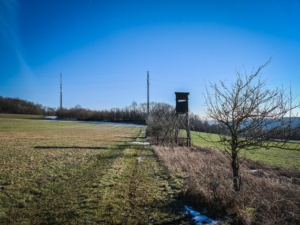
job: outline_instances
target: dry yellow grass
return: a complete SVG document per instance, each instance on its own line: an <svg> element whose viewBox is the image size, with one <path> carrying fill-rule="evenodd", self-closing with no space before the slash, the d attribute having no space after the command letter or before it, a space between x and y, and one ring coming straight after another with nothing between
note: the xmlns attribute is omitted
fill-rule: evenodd
<svg viewBox="0 0 300 225"><path fill-rule="evenodd" d="M185 198L192 204L199 209L206 208L213 217L222 217L225 215L229 215L234 218L236 223L241 224L300 224L300 174L299 170L289 170L276 167L271 167L261 163L256 163L250 160L244 160L241 167L241 175L243 179L242 191L238 192L233 191L232 176L232 171L230 165L230 159L226 157L224 153L220 151L211 150L206 148L194 148L190 149L181 147L177 147L171 148L159 146L153 146L155 152L161 161L171 174L180 175L186 178L185 192ZM258 172L251 172L250 168L258 169Z"/></svg>

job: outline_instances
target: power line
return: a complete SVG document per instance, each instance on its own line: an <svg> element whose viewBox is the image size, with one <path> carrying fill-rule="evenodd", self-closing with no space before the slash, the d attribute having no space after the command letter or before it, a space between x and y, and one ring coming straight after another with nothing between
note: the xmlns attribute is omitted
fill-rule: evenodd
<svg viewBox="0 0 300 225"><path fill-rule="evenodd" d="M100 84L105 83L114 83L112 84L119 82L127 82L140 81L144 81L144 79L134 79L132 80L118 80L104 81L100 82L84 83L64 83L64 86L81 85ZM49 87L49 84L43 84L45 85L38 84L40 85L26 85L26 87L41 87L45 86ZM0 85L1 88L22 87L24 87L24 85L20 85L2 86ZM58 84L53 84L53 86L55 86Z"/></svg>
<svg viewBox="0 0 300 225"><path fill-rule="evenodd" d="M138 75L145 71L130 71L128 72L118 72L108 73L90 74L72 74L71 78L76 77L88 78L93 77L108 77L112 78L117 77L120 75L124 75L129 74L131 75L134 74ZM33 76L25 76L21 78L35 78L33 79L42 78L54 78L56 77L51 75L41 76L35 76L31 75ZM15 78L20 79L20 76L18 75L14 76L10 76L9 78L12 79L10 78L14 79ZM65 76L66 78L66 75Z"/></svg>
<svg viewBox="0 0 300 225"><path fill-rule="evenodd" d="M106 87L99 89L101 88L96 88L90 89L92 88L84 89L64 89L64 93L84 92L88 92L99 91L106 90L108 91L113 90L117 90L136 89L141 88L145 89L145 88L144 84L143 86L133 86L115 87ZM57 93L57 90L48 90L36 91L27 90L23 91L17 91L13 93L27 93L40 94Z"/></svg>
<svg viewBox="0 0 300 225"><path fill-rule="evenodd" d="M203 85L192 84L175 82L163 80L153 79L150 80L152 81L156 81L168 83L176 84L187 85L191 86L204 87Z"/></svg>
<svg viewBox="0 0 300 225"><path fill-rule="evenodd" d="M185 74L186 75L182 74L178 74L170 73L163 72L153 71L152 73L156 74L160 74L172 76L182 77L187 78L187 77L190 78L202 78L199 76L192 76Z"/></svg>

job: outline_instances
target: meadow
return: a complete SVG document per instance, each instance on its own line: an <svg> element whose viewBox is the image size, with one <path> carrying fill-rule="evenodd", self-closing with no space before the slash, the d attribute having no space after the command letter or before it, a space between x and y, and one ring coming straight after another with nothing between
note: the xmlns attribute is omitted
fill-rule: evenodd
<svg viewBox="0 0 300 225"><path fill-rule="evenodd" d="M137 137L142 133L143 127L92 124L87 123L65 122L41 120L41 117L0 115L0 122L0 217L0 224L142 224L155 223L190 224L184 212L183 205L179 197L182 190L182 178L168 175L149 146L129 144L133 141L145 141L144 137Z"/></svg>
<svg viewBox="0 0 300 225"><path fill-rule="evenodd" d="M272 148L268 149L259 148L253 151L246 151L244 150L240 152L240 157L250 159L256 161L265 163L269 165L282 167L289 168L296 168L300 169L300 147L298 144L299 150L284 150L276 148ZM208 134L204 133L196 132L192 131L191 136L193 145L201 147L206 147L214 149L222 149L222 147L218 144L206 141L200 137L206 137L208 140ZM215 134L211 134L210 137L212 140L217 142L219 140L219 136ZM294 143L290 143L291 147L295 148L296 144Z"/></svg>
<svg viewBox="0 0 300 225"><path fill-rule="evenodd" d="M223 219L221 224L227 224L231 221L240 224L297 224L300 220L299 216L300 202L300 187L299 162L299 151L281 152L275 149L269 150L258 150L253 154L246 155L241 165L241 175L243 179L242 191L238 194L232 190L232 177L229 158L221 151L212 150L215 146L200 139L196 133L192 132L193 148L133 145L132 141L141 142L147 141L143 135L144 127L93 124L79 122L43 120L41 116L23 115L1 115L0 117L0 224L191 224L191 220L185 213L184 204L190 204L200 211L206 208L210 217ZM254 167L258 172L250 172Z"/></svg>

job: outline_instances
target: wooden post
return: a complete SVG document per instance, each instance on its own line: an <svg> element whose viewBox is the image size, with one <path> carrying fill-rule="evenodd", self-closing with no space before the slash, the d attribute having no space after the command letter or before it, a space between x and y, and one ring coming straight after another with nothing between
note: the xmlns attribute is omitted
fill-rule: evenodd
<svg viewBox="0 0 300 225"><path fill-rule="evenodd" d="M189 115L190 114L186 113L186 121L187 127L186 125L187 139L187 147L190 147L191 146L191 142L190 129L189 119Z"/></svg>

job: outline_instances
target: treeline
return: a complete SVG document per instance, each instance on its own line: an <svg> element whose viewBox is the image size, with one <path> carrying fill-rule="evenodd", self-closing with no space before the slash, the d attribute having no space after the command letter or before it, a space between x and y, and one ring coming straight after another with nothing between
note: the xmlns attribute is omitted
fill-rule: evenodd
<svg viewBox="0 0 300 225"><path fill-rule="evenodd" d="M122 122L128 122L146 124L147 112L147 104L143 103L137 104L134 100L131 105L123 108L113 108L109 110L92 110L83 108L79 105L69 109L65 108L59 109L48 107L28 101L17 98L4 97L0 96L0 113L17 114L31 114L36 115L57 116L58 119L90 121L99 121ZM166 126L165 125L161 118L171 122L175 107L169 104L165 103L150 102L149 107L149 113L158 119L156 122L158 127ZM216 133L217 130L216 125L201 121L198 115L190 114L190 121L191 129L197 131Z"/></svg>
<svg viewBox="0 0 300 225"><path fill-rule="evenodd" d="M56 110L56 114L59 119L75 120L90 121L98 121L121 122L129 122L143 124L150 124L150 120L153 127L154 125L156 130L164 130L170 125L166 126L172 121L172 119L175 113L175 107L169 104L165 103L151 102L149 105L149 112L150 116L147 122L147 103L142 103L138 104L133 101L131 105L123 108L113 108L109 110L92 110L83 108L79 105L69 109L64 108ZM210 123L206 121L202 121L199 116L192 113L189 114L191 130L205 132L216 133L218 129L217 125Z"/></svg>
<svg viewBox="0 0 300 225"><path fill-rule="evenodd" d="M54 116L56 113L55 108L45 107L40 104L35 104L35 103L24 100L22 100L18 98L14 98L4 97L0 96L0 113L17 114L24 114L41 115L45 115Z"/></svg>
<svg viewBox="0 0 300 225"><path fill-rule="evenodd" d="M138 104L134 101L130 106L123 108L113 108L109 110L93 110L82 108L79 104L73 108L68 109L64 108L57 110L56 115L59 119L81 120L88 121L99 121L122 122L128 122L141 123L145 123L145 119L147 114L147 107L146 103ZM155 103L151 103L152 106Z"/></svg>
<svg viewBox="0 0 300 225"><path fill-rule="evenodd" d="M147 103L142 103L138 104L134 102L129 106L122 108L113 108L109 110L92 110L83 108L79 105L69 109L66 108L58 109L47 107L17 98L5 98L0 95L0 113L19 114L31 114L36 115L57 116L58 119L76 120L87 121L98 121L121 122L127 122L143 124L148 124L149 132L156 136L160 136L164 134L167 127L169 127L175 112L174 106L164 103L151 102L149 106L150 115L147 119ZM220 132L220 128L217 124L203 120L197 115L190 113L189 118L191 130L201 132L214 133L218 134ZM297 134L292 137L293 140L300 140L300 134ZM298 117L298 122L300 122Z"/></svg>

